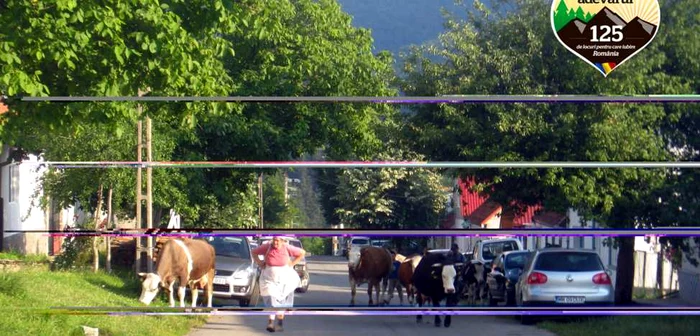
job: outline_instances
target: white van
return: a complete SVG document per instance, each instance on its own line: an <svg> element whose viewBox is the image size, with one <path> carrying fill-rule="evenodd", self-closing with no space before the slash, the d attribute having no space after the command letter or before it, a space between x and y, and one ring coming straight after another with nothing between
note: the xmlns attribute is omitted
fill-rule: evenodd
<svg viewBox="0 0 700 336"><path fill-rule="evenodd" d="M360 251L363 247L371 246L371 239L368 237L356 236L350 238L349 244L348 251L349 249L348 256L348 260L349 264L355 264L359 261Z"/></svg>
<svg viewBox="0 0 700 336"><path fill-rule="evenodd" d="M524 250L521 241L516 238L499 238L497 239L486 239L477 241L472 250L472 262L477 261L483 263L487 268L491 268L491 263L494 257L500 253L510 251L519 251Z"/></svg>

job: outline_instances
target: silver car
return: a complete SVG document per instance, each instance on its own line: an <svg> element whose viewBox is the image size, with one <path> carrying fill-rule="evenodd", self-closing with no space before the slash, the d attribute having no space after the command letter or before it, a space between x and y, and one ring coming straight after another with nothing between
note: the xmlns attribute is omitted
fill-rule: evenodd
<svg viewBox="0 0 700 336"><path fill-rule="evenodd" d="M258 280L260 272L258 267L254 262L247 239L243 237L229 237L216 236L208 238L209 243L214 247L216 254L216 273L213 282L214 292L213 296L217 298L230 299L238 300L241 306L257 306L260 295L259 296Z"/></svg>
<svg viewBox="0 0 700 336"><path fill-rule="evenodd" d="M547 306L572 305L614 305L614 288L609 274L595 251L579 249L545 248L534 252L525 265L516 286L516 302L518 306L542 305Z"/></svg>

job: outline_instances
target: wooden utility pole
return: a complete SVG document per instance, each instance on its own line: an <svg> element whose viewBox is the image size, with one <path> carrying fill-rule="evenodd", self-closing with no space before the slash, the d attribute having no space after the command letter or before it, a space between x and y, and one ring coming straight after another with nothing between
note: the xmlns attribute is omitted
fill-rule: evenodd
<svg viewBox="0 0 700 336"><path fill-rule="evenodd" d="M94 220L95 224L95 231L101 231L100 225L101 223L100 219L102 211L103 195L103 184L100 184L98 191L97 198L97 206L95 212ZM99 257L98 240L99 236L93 236L93 272L97 272L99 269Z"/></svg>
<svg viewBox="0 0 700 336"><path fill-rule="evenodd" d="M259 225L259 229L263 229L264 228L263 219L264 208L263 207L263 173L261 172L258 179L258 188L259 206L259 218L260 220Z"/></svg>
<svg viewBox="0 0 700 336"><path fill-rule="evenodd" d="M143 229L142 201L146 201L147 228L151 229L153 224L152 203L152 169L150 166L146 168L146 176L147 182L146 193L143 192L142 173L142 167L140 164L137 168L136 189L136 223L137 229ZM147 157L146 159L149 164L152 160L151 140L152 136L151 118L147 116L144 120L146 125L146 133L144 142L143 127L143 122L140 118L137 124L137 163L143 162L143 149L146 149ZM149 273L153 271L153 241L152 237L147 237L147 246L143 247L143 241L141 237L137 235L136 240L135 272L141 272L141 268L142 264L141 259L143 251L147 252L146 266ZM143 108L139 103L138 108L139 119L143 113ZM138 95L140 97L144 95L147 91L139 90Z"/></svg>
<svg viewBox="0 0 700 336"><path fill-rule="evenodd" d="M284 196L285 206L288 205L288 173L285 169L284 174Z"/></svg>
<svg viewBox="0 0 700 336"><path fill-rule="evenodd" d="M108 193L107 204L107 208L108 216L106 228L108 230L112 228L112 200L113 188L110 186ZM111 273L111 238L108 234L105 238L106 244L106 269L108 273Z"/></svg>

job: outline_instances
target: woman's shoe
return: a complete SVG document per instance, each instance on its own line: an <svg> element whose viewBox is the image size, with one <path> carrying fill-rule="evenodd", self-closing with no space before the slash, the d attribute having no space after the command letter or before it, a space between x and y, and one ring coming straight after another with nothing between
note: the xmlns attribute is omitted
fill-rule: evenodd
<svg viewBox="0 0 700 336"><path fill-rule="evenodd" d="M283 325L283 319L278 319L277 322L277 326L276 331L281 332L284 330Z"/></svg>
<svg viewBox="0 0 700 336"><path fill-rule="evenodd" d="M275 332L274 320L272 319L270 319L266 328L267 331L270 332Z"/></svg>

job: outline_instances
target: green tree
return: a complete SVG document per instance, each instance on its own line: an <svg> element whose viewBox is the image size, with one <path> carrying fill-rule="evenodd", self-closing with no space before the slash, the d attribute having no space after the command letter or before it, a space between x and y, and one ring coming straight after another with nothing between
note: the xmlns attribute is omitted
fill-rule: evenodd
<svg viewBox="0 0 700 336"><path fill-rule="evenodd" d="M158 2L141 0L125 2L121 1L64 0L42 1L23 0L7 2L0 23L4 28L0 35L0 92L7 95L54 96L135 96L139 90L150 88L151 94L163 96L184 95L225 95L233 84L224 70L220 57L234 53L230 43L220 36L234 27L225 0L209 1L174 1ZM133 104L59 104L15 102L9 105L15 113L10 113L3 135L7 141L22 131L27 124L37 127L44 125L50 130L76 124L82 120L91 122L117 120L131 114ZM172 104L163 109L163 104L154 104L145 111L150 114L165 113L176 116L181 121L190 121L199 113L217 110L220 104ZM191 15L192 8L199 8L196 15Z"/></svg>
<svg viewBox="0 0 700 336"><path fill-rule="evenodd" d="M419 96L462 93L483 94L648 94L690 92L688 85L664 71L665 58L658 44L652 44L603 80L595 69L567 51L554 37L551 29L537 23L546 20L547 4L533 0L507 1L516 8L508 14L487 13L482 6L476 6L469 22L447 18L447 32L440 36L441 45L436 48L416 48L404 63L407 78L402 87L407 94ZM659 132L667 117L667 111L662 105L594 104L482 104L446 105L419 106L413 109L408 137L416 140L415 148L435 160L494 161L654 161L671 159L665 139ZM653 205L652 196L663 184L669 172L661 169L552 169L479 169L462 172L477 177L483 191L502 204L513 205L517 211L524 206L542 202L549 209L574 208L588 217L613 228L632 228L650 224L650 218L640 211ZM621 238L616 289L618 303L630 302L634 271L633 254L633 239Z"/></svg>

